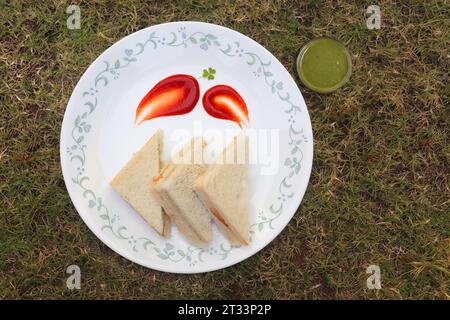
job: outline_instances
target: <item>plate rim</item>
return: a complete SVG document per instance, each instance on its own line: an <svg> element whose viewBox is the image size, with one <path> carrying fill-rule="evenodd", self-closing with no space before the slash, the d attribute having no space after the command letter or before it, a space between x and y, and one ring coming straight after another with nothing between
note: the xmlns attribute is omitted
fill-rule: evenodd
<svg viewBox="0 0 450 320"><path fill-rule="evenodd" d="M275 238L279 236L293 218L301 204L305 193L308 187L312 169L314 147L314 143L312 125L307 106L299 87L294 78L282 63L267 49L262 45L248 36L230 28L216 24L198 21L174 21L152 25L136 31L121 38L107 48L93 60L81 76L73 89L66 106L60 132L60 164L64 182L71 201L80 217L94 235L100 240L110 249L124 258L135 263L147 268L163 272L182 274L195 274L209 272L227 268L243 261L256 254L272 242ZM92 225L92 227L87 214L85 215L78 204L74 200L74 190L69 187L69 183L70 178L64 172L64 167L68 165L67 160L64 156L63 145L62 141L64 133L67 129L68 125L68 107L77 99L74 94L87 77L90 72L105 55L110 51L119 46L127 40L138 33L143 33L153 28L171 25L199 25L206 27L218 28L231 33L239 35L257 46L270 58L290 77L298 91L305 107L304 109L307 122L306 128L311 139L307 144L303 168L306 180L303 188L303 184L299 184L296 189L294 196L290 201L294 201L296 209L291 212L286 212L287 218L279 224L278 230L275 230L267 240L256 244L249 252L227 260L223 260L223 263L217 264L203 264L191 270L181 265L154 265L144 259L131 255L127 250L120 247L116 247L112 241L103 233Z"/></svg>

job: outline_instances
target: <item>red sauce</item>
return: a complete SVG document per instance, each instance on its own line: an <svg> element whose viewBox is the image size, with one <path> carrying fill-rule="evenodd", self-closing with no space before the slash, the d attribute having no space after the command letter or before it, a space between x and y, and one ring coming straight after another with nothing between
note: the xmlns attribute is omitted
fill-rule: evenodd
<svg viewBox="0 0 450 320"><path fill-rule="evenodd" d="M219 213L217 209L214 208L210 208L210 210L213 214L225 227L229 229L230 228L228 224L227 224L223 218Z"/></svg>
<svg viewBox="0 0 450 320"><path fill-rule="evenodd" d="M231 87L226 85L216 85L206 91L202 100L205 111L210 115L216 118L234 121L241 127L243 126L248 126L249 120L248 110L245 102L238 92Z"/></svg>
<svg viewBox="0 0 450 320"><path fill-rule="evenodd" d="M199 99L200 94L198 81L190 75L178 74L167 77L156 84L144 97L139 104L136 110L136 114L135 123L138 125L147 120L153 119L158 117L178 115L189 113L193 110Z"/></svg>

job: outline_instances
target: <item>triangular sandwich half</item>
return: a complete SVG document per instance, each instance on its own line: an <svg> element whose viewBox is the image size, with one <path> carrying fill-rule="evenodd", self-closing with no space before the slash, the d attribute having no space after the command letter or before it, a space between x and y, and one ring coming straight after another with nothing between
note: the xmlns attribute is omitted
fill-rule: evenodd
<svg viewBox="0 0 450 320"><path fill-rule="evenodd" d="M249 244L248 202L248 188L247 184L248 166L248 140L243 134L234 137L232 143L227 146L213 165L210 165L206 172L197 179L194 185L194 188L200 198L209 209L221 231L227 238L232 245L240 244L245 245Z"/></svg>
<svg viewBox="0 0 450 320"><path fill-rule="evenodd" d="M113 179L110 184L114 190L136 210L148 223L152 227L162 236L168 237L170 232L170 221L155 198L150 183L153 176L157 175L160 171L160 154L162 147L162 131L158 130L121 170Z"/></svg>
<svg viewBox="0 0 450 320"><path fill-rule="evenodd" d="M152 181L152 186L158 195L162 205L166 212L171 218L179 230L188 241L197 246L205 247L212 238L211 218L208 210L202 203L193 189L194 181L202 174L206 171L207 167L203 160L203 153L205 146L204 138L192 138L188 144L172 159L164 166L159 175L155 176Z"/></svg>

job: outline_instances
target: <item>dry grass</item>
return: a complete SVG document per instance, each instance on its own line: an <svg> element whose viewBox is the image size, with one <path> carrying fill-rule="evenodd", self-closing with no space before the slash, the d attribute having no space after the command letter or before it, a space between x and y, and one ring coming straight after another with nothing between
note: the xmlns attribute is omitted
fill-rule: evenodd
<svg viewBox="0 0 450 320"><path fill-rule="evenodd" d="M333 1L211 1L118 2L81 1L82 30L67 30L65 9L71 3L55 0L36 5L31 0L0 4L0 298L346 298L381 298L386 299L449 298L450 199L449 158L449 26L447 1L383 1L381 5L383 26L380 31L365 28L365 8L373 2ZM310 185L298 213L279 237L260 253L234 267L207 274L184 276L161 273L146 269L125 260L107 248L91 233L78 216L65 190L59 163L59 131L66 103L76 82L93 59L114 42L128 34L152 24L176 20L200 20L228 26L252 37L273 52L293 74L296 55L301 45L314 36L329 35L344 41L352 52L354 71L350 84L335 94L320 95L301 88L310 109L315 137L315 159ZM74 262L83 269L82 291L72 292L65 288L65 268ZM382 271L382 291L366 290L366 267L371 264L379 264Z"/></svg>

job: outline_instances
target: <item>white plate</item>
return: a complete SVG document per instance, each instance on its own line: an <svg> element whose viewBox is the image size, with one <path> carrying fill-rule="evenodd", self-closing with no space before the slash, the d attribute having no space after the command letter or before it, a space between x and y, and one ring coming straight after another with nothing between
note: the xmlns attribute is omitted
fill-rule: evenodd
<svg viewBox="0 0 450 320"><path fill-rule="evenodd" d="M125 37L103 52L88 68L73 91L66 110L62 126L60 144L61 162L65 183L72 201L81 217L96 236L115 252L136 263L156 270L179 273L196 273L217 270L237 263L253 255L272 241L283 229L294 215L306 190L311 170L313 153L313 141L311 125L307 109L298 87L288 72L274 56L255 41L231 29L211 24L195 22L174 22L149 27ZM269 162L250 165L249 176L251 243L245 247L231 247L214 226L214 239L206 250L190 246L172 225L172 237L164 239L151 229L138 214L109 187L109 181L158 128L163 128L165 137L164 160L168 159L174 133L184 128L192 135L214 128L224 133L226 129L239 129L235 122L213 119L203 109L201 97L208 88L221 83L230 85L239 92L247 103L250 119L249 131L254 129L259 134L278 132L279 148L275 145L268 153ZM200 99L195 109L187 115L156 118L136 127L133 122L136 108L141 98L160 80L178 72L199 77ZM201 78L202 70L210 67L216 69L215 80Z"/></svg>

